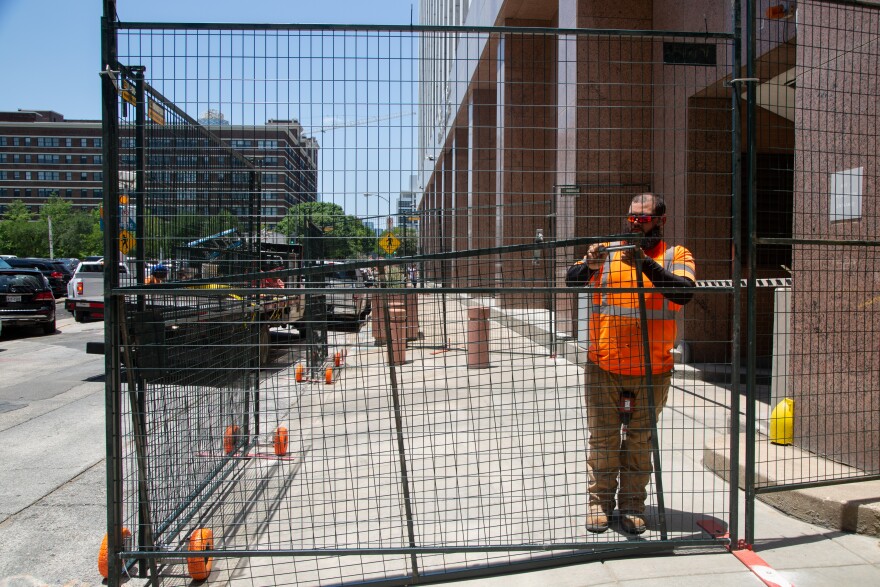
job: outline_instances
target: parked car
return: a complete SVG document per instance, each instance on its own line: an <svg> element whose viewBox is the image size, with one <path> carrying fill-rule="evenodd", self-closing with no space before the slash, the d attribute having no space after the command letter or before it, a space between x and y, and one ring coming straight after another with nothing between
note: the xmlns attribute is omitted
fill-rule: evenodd
<svg viewBox="0 0 880 587"><path fill-rule="evenodd" d="M72 275L61 263L47 259L39 258L12 258L5 261L14 268L21 268L38 269L47 279L56 298L63 297L67 294L67 284L70 280Z"/></svg>
<svg viewBox="0 0 880 587"><path fill-rule="evenodd" d="M0 322L6 326L39 326L44 334L53 334L56 329L56 310L55 299L48 281L40 270L33 269L13 268L11 269L0 269Z"/></svg>
<svg viewBox="0 0 880 587"><path fill-rule="evenodd" d="M79 258L58 258L54 260L62 262L72 275L73 273L80 262Z"/></svg>

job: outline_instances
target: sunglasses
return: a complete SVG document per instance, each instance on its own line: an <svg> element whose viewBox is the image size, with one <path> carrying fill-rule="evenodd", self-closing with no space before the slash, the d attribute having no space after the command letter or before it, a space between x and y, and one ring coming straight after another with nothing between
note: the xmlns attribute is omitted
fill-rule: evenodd
<svg viewBox="0 0 880 587"><path fill-rule="evenodd" d="M635 215L631 214L627 216L627 221L632 224L640 224L638 225L646 224L650 222L658 216L644 214L640 215Z"/></svg>

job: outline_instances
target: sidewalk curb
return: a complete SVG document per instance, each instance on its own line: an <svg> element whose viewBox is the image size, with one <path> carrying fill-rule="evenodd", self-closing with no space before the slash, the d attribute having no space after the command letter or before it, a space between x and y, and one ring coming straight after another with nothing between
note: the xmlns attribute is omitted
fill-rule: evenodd
<svg viewBox="0 0 880 587"><path fill-rule="evenodd" d="M866 535L880 537L880 481L862 481L848 483L758 494L758 499L788 515L809 523L833 529ZM769 463L774 472L782 473L782 479L796 479L799 471L805 468L827 472L827 478L831 479L851 468L822 458L792 446L775 446L768 441L758 442L758 463ZM730 467L730 444L728 435L721 435L706 443L703 453L704 466L728 482ZM745 438L741 436L739 442L739 487L744 490L745 470ZM781 481L757 468L755 481L758 486L773 485Z"/></svg>

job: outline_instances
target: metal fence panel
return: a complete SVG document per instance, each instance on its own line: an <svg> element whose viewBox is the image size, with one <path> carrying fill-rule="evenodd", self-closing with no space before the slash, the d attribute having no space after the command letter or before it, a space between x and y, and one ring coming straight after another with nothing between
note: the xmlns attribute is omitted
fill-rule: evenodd
<svg viewBox="0 0 880 587"><path fill-rule="evenodd" d="M163 584L184 584L210 569L212 580L293 584L405 583L556 563L722 544L705 530L736 527L731 486L702 465L703 447L717 436L726 441L737 404L736 386L702 380L694 364L728 365L734 353L739 312L733 301L740 282L731 271L730 247L738 226L732 92L731 34L443 28L205 26L141 25L118 28L121 80L137 85L137 68L144 67L143 97L132 104L118 89L120 192L133 191L134 209L119 208L118 219L135 218L133 247L126 222L111 222L112 243L133 264L139 283L112 291L124 311L110 322L124 334L108 392L125 398L117 414L121 492L117 522L136 536L120 555ZM663 193L669 206L666 236L692 250L702 288L676 317L680 334L668 402L662 411L653 437L646 502L649 531L635 542L614 518L611 531L595 535L585 529L588 437L584 397L597 384L584 378L586 304L593 293L564 285L565 270L593 243L631 239L624 217L635 193ZM147 284L159 264L168 267L167 282ZM647 290L632 283L633 300ZM413 202L395 211L392 201Z"/></svg>
<svg viewBox="0 0 880 587"><path fill-rule="evenodd" d="M783 5L759 1L755 23L754 71L758 80L754 96L753 227L748 250L755 277L790 277L790 285L763 292L756 290L749 300L755 350L752 365L756 428L754 436L755 464L754 491L758 493L879 478L880 470L880 439L878 418L877 339L878 316L874 301L874 287L877 215L871 188L877 177L876 140L878 83L876 75L880 53L880 9L874 4L859 2L811 1Z"/></svg>

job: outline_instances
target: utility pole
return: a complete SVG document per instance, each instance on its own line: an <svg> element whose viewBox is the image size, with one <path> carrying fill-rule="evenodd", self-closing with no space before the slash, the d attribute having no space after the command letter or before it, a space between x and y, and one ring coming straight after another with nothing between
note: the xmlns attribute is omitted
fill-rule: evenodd
<svg viewBox="0 0 880 587"><path fill-rule="evenodd" d="M52 220L50 215L47 216L48 224L49 253L50 259L54 259L53 230L52 224Z"/></svg>

